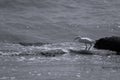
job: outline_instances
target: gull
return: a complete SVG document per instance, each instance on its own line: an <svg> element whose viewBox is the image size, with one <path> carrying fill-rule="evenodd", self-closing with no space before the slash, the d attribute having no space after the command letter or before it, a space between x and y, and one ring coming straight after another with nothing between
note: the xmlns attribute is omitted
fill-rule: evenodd
<svg viewBox="0 0 120 80"><path fill-rule="evenodd" d="M84 37L78 36L73 40L76 40L80 43L84 43L86 47L84 47L86 48L84 49L89 51L95 42L94 40L87 37ZM88 47L88 45L89 45L89 46Z"/></svg>

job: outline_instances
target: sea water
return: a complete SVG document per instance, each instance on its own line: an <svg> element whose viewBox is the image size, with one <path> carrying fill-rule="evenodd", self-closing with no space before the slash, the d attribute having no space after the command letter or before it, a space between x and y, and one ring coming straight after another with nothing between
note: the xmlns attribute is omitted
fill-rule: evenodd
<svg viewBox="0 0 120 80"><path fill-rule="evenodd" d="M87 55L81 54L67 53L59 56L49 57L42 56L38 55L36 57L36 55L10 56L9 54L16 54L18 50L19 52L23 50L23 51L32 50L38 50L34 47L22 47L15 44L10 45L6 44L8 45L4 44L6 45L2 45L1 49L5 49L3 50L1 50L0 63L0 80L119 80L120 76L120 56L118 55ZM10 48L14 50L7 50L7 48L10 49ZM1 55L3 54L7 54L8 55ZM6 49L6 51L4 50ZM16 49L17 48L19 49Z"/></svg>

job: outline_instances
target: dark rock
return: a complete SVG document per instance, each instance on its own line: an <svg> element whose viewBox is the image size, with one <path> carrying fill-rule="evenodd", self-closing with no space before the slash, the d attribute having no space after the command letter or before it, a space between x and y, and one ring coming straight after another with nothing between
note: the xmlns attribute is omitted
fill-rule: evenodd
<svg viewBox="0 0 120 80"><path fill-rule="evenodd" d="M117 52L117 54L120 54L120 37L114 36L110 37L107 37L101 38L97 40L96 41L95 46L94 44L94 48L99 49L108 50Z"/></svg>

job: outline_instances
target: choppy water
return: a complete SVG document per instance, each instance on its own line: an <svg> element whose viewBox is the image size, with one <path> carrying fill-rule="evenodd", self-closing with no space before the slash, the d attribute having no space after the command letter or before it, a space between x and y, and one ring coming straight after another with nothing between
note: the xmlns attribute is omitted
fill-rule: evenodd
<svg viewBox="0 0 120 80"><path fill-rule="evenodd" d="M98 37L117 35L119 36L120 32L120 12L119 7L120 9L120 0L68 0L30 0L0 0L0 22L1 20L0 29L0 41L17 42L28 42L28 41L32 42L36 41L36 42L40 41L51 42L72 41L76 35L86 36L92 38L98 39ZM70 54L69 49L84 49L84 46L82 44L68 43L55 44L38 47L32 46L25 47L18 44L0 43L0 80L119 80L120 76L120 59L119 55L103 55L111 52L107 51L97 51L91 50L95 53L100 53L96 55L87 55L71 53ZM52 56L48 57L40 55L33 55L38 54L42 52L49 53L57 54L58 49L65 53L58 56Z"/></svg>
<svg viewBox="0 0 120 80"><path fill-rule="evenodd" d="M89 80L119 80L120 76L120 56L116 55L108 55L110 56L104 55L84 55L82 54L78 55L71 53L67 53L60 56L52 57L48 57L32 55L26 56L11 56L7 54L14 54L23 50L24 51L30 50L31 48L32 52L34 50L38 50L38 47L24 47L19 45L13 44L2 44L0 45L4 45L0 48L5 50L2 51L0 52L8 55L1 55L0 58L0 80ZM64 44L64 48L62 43L63 50L64 49L68 50L68 46ZM50 47L49 45L49 49L53 49L54 48L55 50L55 47ZM7 48L9 49L7 52ZM56 46L58 45L53 45ZM6 53L5 51L6 48ZM74 46L76 45L72 45ZM58 48L57 46L56 48ZM73 48L75 47L71 47ZM40 50L40 47L39 48ZM48 50L48 47L47 48ZM17 48L19 49L16 49Z"/></svg>

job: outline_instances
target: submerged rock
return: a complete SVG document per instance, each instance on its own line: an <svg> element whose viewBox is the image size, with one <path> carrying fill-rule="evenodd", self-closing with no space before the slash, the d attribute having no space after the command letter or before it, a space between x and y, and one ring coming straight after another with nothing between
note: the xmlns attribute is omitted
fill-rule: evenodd
<svg viewBox="0 0 120 80"><path fill-rule="evenodd" d="M51 57L62 55L66 53L67 52L62 51L64 50L58 49L54 49L56 50L49 50L37 52L36 51L35 55L40 55L48 57L53 56Z"/></svg>
<svg viewBox="0 0 120 80"><path fill-rule="evenodd" d="M70 50L72 49L68 50L71 52L69 53L79 54L90 55L95 54L93 52L86 50Z"/></svg>

